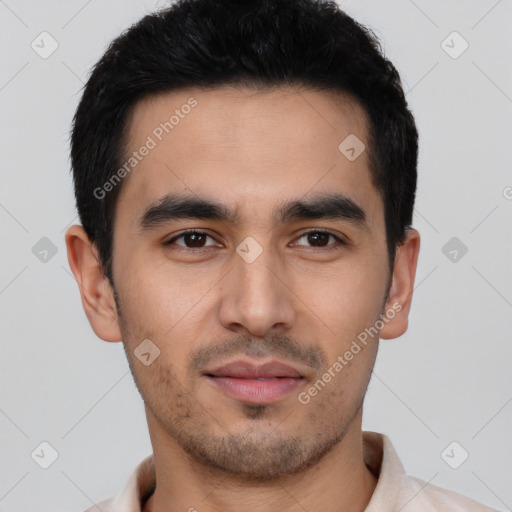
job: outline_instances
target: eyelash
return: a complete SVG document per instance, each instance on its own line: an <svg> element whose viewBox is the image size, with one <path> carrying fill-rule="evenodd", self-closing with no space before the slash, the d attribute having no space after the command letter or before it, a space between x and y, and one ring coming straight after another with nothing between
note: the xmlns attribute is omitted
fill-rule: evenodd
<svg viewBox="0 0 512 512"><path fill-rule="evenodd" d="M299 240L311 234L321 233L329 235L335 239L335 243L325 247L310 247L315 251L333 251L340 250L344 246L349 245L343 239L328 230L320 229L314 229L301 234L298 238ZM213 239L211 235L206 232L193 229L186 230L167 241L162 245L167 246L172 245L177 240L189 234L205 235ZM174 248L172 249L181 252L205 253L209 251L212 246L200 248L190 248L181 246L177 246L181 248Z"/></svg>

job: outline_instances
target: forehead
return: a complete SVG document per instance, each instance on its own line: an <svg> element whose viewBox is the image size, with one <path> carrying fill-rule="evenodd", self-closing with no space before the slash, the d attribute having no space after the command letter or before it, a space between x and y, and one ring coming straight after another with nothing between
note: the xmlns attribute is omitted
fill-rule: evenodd
<svg viewBox="0 0 512 512"><path fill-rule="evenodd" d="M237 208L241 214L270 211L268 206L279 199L305 197L309 194L340 192L365 207L371 217L374 203L381 198L371 183L367 151L363 151L357 159L350 159L342 152L344 141L357 141L368 148L366 112L351 97L337 93L285 87L261 90L251 88L225 86L214 89L188 88L147 97L136 103L127 119L127 152L125 162L135 152L137 161L123 180L116 210L128 209L134 219L149 204L169 193L186 193L212 198Z"/></svg>

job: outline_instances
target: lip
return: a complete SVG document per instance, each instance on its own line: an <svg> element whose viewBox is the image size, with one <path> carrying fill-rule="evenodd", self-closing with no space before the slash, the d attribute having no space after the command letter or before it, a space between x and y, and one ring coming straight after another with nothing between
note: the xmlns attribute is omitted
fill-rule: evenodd
<svg viewBox="0 0 512 512"><path fill-rule="evenodd" d="M204 372L205 374L217 377L227 377L251 379L264 378L279 377L302 378L301 373L293 367L284 363L274 360L258 365L246 360L237 360Z"/></svg>
<svg viewBox="0 0 512 512"><path fill-rule="evenodd" d="M265 404L274 402L282 399L303 382L304 378L298 370L286 364L275 360L259 365L243 360L237 360L210 370L204 371L204 375L213 386L235 400L247 403L258 404Z"/></svg>

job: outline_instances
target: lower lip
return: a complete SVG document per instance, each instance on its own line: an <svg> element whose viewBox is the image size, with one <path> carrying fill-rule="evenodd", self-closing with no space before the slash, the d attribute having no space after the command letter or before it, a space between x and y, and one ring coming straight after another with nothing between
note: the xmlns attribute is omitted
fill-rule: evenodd
<svg viewBox="0 0 512 512"><path fill-rule="evenodd" d="M299 385L303 379L286 377L278 378L270 378L262 380L225 377L208 377L209 380L229 396L237 400L249 403L260 404L270 403L278 400L284 397Z"/></svg>

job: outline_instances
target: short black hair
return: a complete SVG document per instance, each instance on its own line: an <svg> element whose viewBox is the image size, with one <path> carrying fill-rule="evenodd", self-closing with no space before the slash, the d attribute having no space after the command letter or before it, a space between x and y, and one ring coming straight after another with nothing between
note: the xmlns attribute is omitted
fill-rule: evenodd
<svg viewBox="0 0 512 512"><path fill-rule="evenodd" d="M147 15L116 38L93 68L74 116L71 134L71 159L77 208L82 225L90 240L96 244L103 271L112 285L112 248L115 207L122 182L100 197L94 192L111 178L125 159L128 117L136 102L151 95L194 87L212 88L227 85L246 85L257 88L288 86L302 86L347 94L362 106L370 121L367 150L372 182L383 198L389 265L393 267L396 247L404 241L407 229L411 227L417 180L418 135L413 116L408 108L398 72L384 55L379 40L372 30L360 24L340 9L336 2L328 0L179 0L163 10Z"/></svg>

